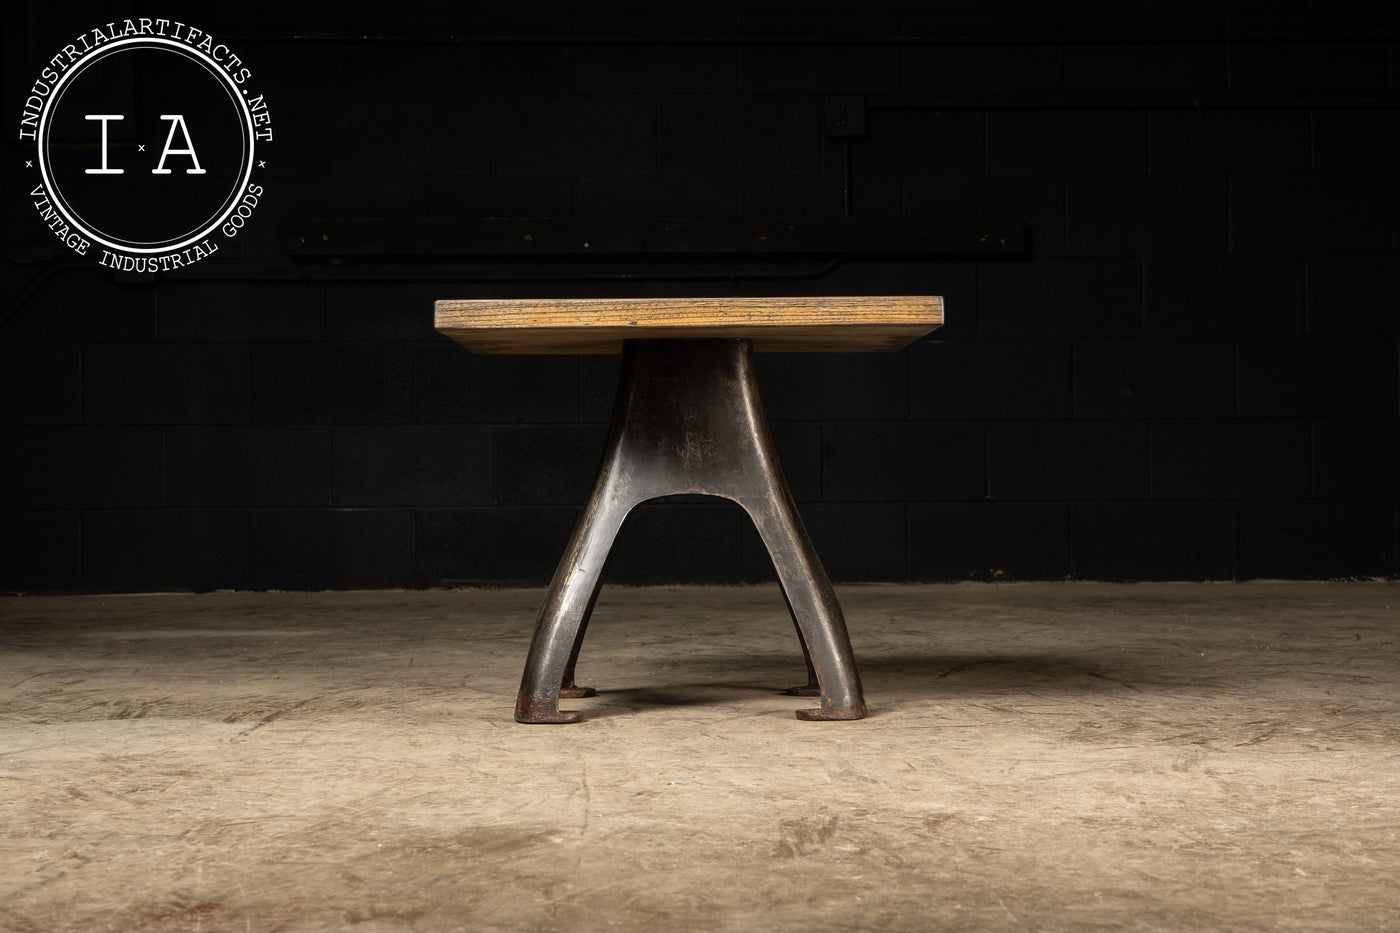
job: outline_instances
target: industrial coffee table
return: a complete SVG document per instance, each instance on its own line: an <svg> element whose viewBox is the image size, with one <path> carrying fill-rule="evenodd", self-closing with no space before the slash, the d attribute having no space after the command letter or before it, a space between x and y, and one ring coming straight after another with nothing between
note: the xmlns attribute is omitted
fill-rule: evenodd
<svg viewBox="0 0 1400 933"><path fill-rule="evenodd" d="M521 723L576 723L583 714L559 709L559 699L594 696L595 689L576 685L574 667L616 537L632 509L646 500L677 494L702 494L732 499L749 514L772 560L803 649L809 682L786 691L793 696L820 696L820 707L795 712L801 720L861 719L867 711L842 611L828 578L802 524L776 456L754 379L754 352L895 351L943 324L940 297L796 297L744 298L505 300L437 300L435 328L473 352L491 354L622 354L622 366L609 438L595 486L545 596L526 663L514 717Z"/></svg>

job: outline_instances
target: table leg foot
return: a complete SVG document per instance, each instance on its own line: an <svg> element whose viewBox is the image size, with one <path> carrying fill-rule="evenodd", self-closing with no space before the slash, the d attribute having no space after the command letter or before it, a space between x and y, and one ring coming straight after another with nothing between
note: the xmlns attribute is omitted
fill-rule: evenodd
<svg viewBox="0 0 1400 933"><path fill-rule="evenodd" d="M821 695L820 685L814 681L810 681L806 684L792 687L784 691L785 695L800 697L816 697Z"/></svg>
<svg viewBox="0 0 1400 933"><path fill-rule="evenodd" d="M804 721L846 721L862 719L868 714L863 699L853 704L843 706L823 704L821 708L801 709L795 711L796 718Z"/></svg>
<svg viewBox="0 0 1400 933"><path fill-rule="evenodd" d="M569 684L561 687L559 694L560 698L574 699L594 697L598 694L596 688Z"/></svg>
<svg viewBox="0 0 1400 933"><path fill-rule="evenodd" d="M530 696L522 695L518 700L514 719L519 723L534 724L564 724L578 722L584 717L580 711L558 710L558 698L538 695Z"/></svg>

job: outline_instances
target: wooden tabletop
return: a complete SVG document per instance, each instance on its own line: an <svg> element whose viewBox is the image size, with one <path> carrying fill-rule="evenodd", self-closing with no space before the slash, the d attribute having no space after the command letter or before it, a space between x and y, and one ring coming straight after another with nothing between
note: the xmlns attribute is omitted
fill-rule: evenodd
<svg viewBox="0 0 1400 933"><path fill-rule="evenodd" d="M899 297L828 297L440 300L435 303L435 329L478 354L595 354L620 352L625 338L751 337L757 352L847 352L896 351L943 324L943 299L935 296Z"/></svg>

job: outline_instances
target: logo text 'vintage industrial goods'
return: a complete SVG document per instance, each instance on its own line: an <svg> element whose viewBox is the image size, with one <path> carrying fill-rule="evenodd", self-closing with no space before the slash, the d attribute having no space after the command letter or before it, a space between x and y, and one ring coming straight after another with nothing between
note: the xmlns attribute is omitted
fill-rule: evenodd
<svg viewBox="0 0 1400 933"><path fill-rule="evenodd" d="M253 92L253 71L226 43L194 26L161 17L115 21L79 35L45 63L24 102L19 129L19 141L35 146L25 168L38 170L29 194L40 220L66 247L109 268L127 272L162 272L178 269L218 252L221 242L237 237L251 220L265 192L259 175L267 166L265 148L273 139L271 112L263 95Z"/></svg>

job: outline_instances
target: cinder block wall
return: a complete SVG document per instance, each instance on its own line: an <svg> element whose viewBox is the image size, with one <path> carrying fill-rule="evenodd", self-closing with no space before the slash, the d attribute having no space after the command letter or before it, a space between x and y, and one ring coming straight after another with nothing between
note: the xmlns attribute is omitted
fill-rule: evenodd
<svg viewBox="0 0 1400 933"><path fill-rule="evenodd" d="M218 259L144 286L119 284L99 268L15 261L14 247L48 244L24 197L21 151L11 142L4 175L9 252L0 282L10 315L0 326L0 589L25 591L397 587L546 580L564 545L602 447L617 362L611 358L472 357L432 332L435 297L703 294L943 294L948 326L900 355L761 356L762 387L790 483L828 568L838 580L1333 578L1396 575L1400 448L1396 294L1397 18L1286 0L1173 15L1148 4L949 4L933 15L920 4L773 1L741 4L590 3L587 13L555 4L329 5L272 19L240 9L191 11L189 21L228 38L257 72L276 120L272 182L254 226ZM289 217L841 215L845 209L844 146L822 136L823 98L840 93L869 99L869 136L850 145L852 213L946 220L1000 214L1031 224L1032 255L1020 260L849 260L821 275L822 261L757 263L738 259L296 266L286 260ZM764 580L767 560L742 515L729 504L682 501L644 507L629 526L610 580L635 582ZM5 112L17 117L32 67L80 30L112 18L105 4L31 5L6 15ZM358 42L286 38L311 33L400 37ZM451 36L514 36L508 44L451 44ZM559 281L628 273L647 280Z"/></svg>

